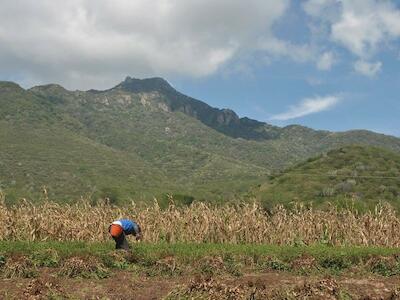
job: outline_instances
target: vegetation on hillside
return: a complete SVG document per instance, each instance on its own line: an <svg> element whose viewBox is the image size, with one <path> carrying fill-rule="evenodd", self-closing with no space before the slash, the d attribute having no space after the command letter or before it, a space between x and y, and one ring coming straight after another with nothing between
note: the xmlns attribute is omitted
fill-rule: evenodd
<svg viewBox="0 0 400 300"><path fill-rule="evenodd" d="M249 187L264 183L270 173L331 149L352 143L376 145L397 151L400 151L400 139L365 131L335 133L314 130L300 126L276 127L246 118L238 119L233 111L215 109L202 102L183 95L175 90L165 81L159 78L143 80L128 78L124 82L107 91L68 91L58 85L37 86L27 91L12 83L0 82L0 189L6 194L8 204L23 198L33 199L48 198L63 201L77 200L81 197L108 198L116 203L126 202L130 200L150 200L174 194L175 198L205 200L213 202L244 198Z"/></svg>
<svg viewBox="0 0 400 300"><path fill-rule="evenodd" d="M334 205L345 205L352 199L352 205L358 208L371 208L379 202L388 202L399 209L400 205L400 154L382 148L372 147L349 146L340 148L310 159L271 177L266 183L254 191L267 208L279 203L288 203L293 202L314 203L314 206L327 205L329 202Z"/></svg>

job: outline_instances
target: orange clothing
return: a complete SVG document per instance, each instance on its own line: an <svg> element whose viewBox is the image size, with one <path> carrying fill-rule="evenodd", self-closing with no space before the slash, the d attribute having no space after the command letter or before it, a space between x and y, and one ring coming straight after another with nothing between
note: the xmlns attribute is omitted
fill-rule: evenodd
<svg viewBox="0 0 400 300"><path fill-rule="evenodd" d="M123 230L122 226L117 224L112 224L110 227L110 233L112 237L118 237L122 234Z"/></svg>

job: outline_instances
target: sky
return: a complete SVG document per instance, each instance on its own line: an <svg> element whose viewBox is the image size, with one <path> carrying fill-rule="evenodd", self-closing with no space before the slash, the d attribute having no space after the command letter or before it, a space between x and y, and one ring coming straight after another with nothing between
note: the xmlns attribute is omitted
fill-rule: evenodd
<svg viewBox="0 0 400 300"><path fill-rule="evenodd" d="M164 77L178 90L218 108L231 108L241 117L245 116L279 126L299 124L317 129L340 131L355 129L366 129L400 137L400 0L174 0L0 0L0 80L14 81L26 88L39 84L58 83L71 90L108 89L129 76L137 78Z"/></svg>

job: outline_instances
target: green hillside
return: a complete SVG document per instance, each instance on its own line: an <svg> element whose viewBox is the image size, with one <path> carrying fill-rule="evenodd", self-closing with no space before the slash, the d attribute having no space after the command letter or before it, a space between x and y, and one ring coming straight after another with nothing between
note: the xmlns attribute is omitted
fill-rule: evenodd
<svg viewBox="0 0 400 300"><path fill-rule="evenodd" d="M358 208L366 208L371 207L380 201L389 203L400 208L400 154L382 148L374 147L347 146L307 160L275 176L270 176L269 180L254 191L267 208L277 203L301 202L306 203L311 202L318 206L330 203L342 205L353 201Z"/></svg>
<svg viewBox="0 0 400 300"><path fill-rule="evenodd" d="M24 197L38 200L45 185L49 198L62 201L79 199L81 195L90 195L94 198L109 197L116 201L135 200L150 200L171 194L215 201L238 199L252 187L265 182L269 174L287 167L328 150L351 144L374 145L400 152L400 139L367 131L353 131L338 133L319 131L296 125L281 128L246 118L239 118L232 110L212 108L205 103L181 94L160 78L140 80L129 77L115 87L104 91L69 91L56 84L39 86L26 90L11 82L0 82L0 188L11 202Z"/></svg>
<svg viewBox="0 0 400 300"><path fill-rule="evenodd" d="M205 141L208 138L219 147L222 134L210 130L205 125L181 113L171 116L162 110L144 107L141 103L134 102L129 104L116 102L111 105L99 103L97 93L69 92L56 85L41 87L26 91L11 83L3 83L4 87L0 95L1 115L0 145L1 187L10 201L23 197L36 199L41 196L42 187L46 186L50 199L63 200L76 200L82 195L90 195L94 198L107 197L121 200L136 199L151 200L155 197L159 198L167 193L194 196L199 199L208 199L235 198L237 193L243 193L263 175L267 174L266 169L223 155L196 146L196 134L201 135ZM112 101L121 95L117 92L109 92L105 95ZM44 91L50 95L43 96Z"/></svg>

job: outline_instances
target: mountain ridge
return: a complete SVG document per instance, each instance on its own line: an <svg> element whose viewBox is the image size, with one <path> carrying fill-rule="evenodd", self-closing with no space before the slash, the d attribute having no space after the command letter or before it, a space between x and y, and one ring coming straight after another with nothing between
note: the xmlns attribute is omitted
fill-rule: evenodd
<svg viewBox="0 0 400 300"><path fill-rule="evenodd" d="M184 95L171 86L168 81L160 77L140 79L134 78L127 76L125 80L111 88L103 90L74 91L68 90L57 84L49 84L36 86L29 89L34 92L43 89L58 89L68 93L80 93L87 92L99 95L109 92L121 90L133 93L144 93L157 92L161 94L166 94L165 105L165 109L175 112L182 112L201 121L206 125L211 127L216 130L235 138L254 139L258 140L276 138L278 135L278 127L270 124L246 117L239 118L235 111L228 108L215 108L200 100Z"/></svg>
<svg viewBox="0 0 400 300"><path fill-rule="evenodd" d="M388 134L380 133L365 129L353 129L342 131L333 131L321 129L317 130L300 124L292 124L282 127L273 125L247 117L239 117L236 112L228 108L219 108L213 107L202 101L185 95L176 90L168 81L161 77L155 77L140 79L127 76L123 81L111 88L103 90L95 90L91 89L86 91L76 90L69 90L58 84L48 84L35 86L26 90L35 92L40 89L58 89L68 93L83 93L87 92L97 94L102 94L119 89L134 93L147 93L152 92L167 93L174 98L179 98L177 103L170 103L174 100L168 100L166 109L174 112L179 111L198 119L208 126L216 130L235 138L256 139L254 140L265 139L271 139L279 137L280 134L294 129L307 130L322 132L329 134L333 133L360 132L365 131L392 137L399 138ZM201 106L200 111L207 111L208 117L202 118L204 112L199 115L197 107ZM263 132L248 132L257 129ZM247 127L243 130L240 125ZM227 129L226 127L233 126L233 128ZM244 136L243 131L249 134ZM194 102L194 108L190 105ZM238 135L237 131L241 132Z"/></svg>
<svg viewBox="0 0 400 300"><path fill-rule="evenodd" d="M94 197L105 197L110 191L121 199L136 197L147 199L167 193L189 195L199 199L238 199L252 186L262 183L270 172L284 168L315 155L349 144L374 145L400 152L400 139L367 131L332 132L313 129L298 125L279 127L246 118L240 118L231 110L214 108L203 102L182 94L161 78L142 80L129 78L109 90L70 91L57 84L36 86L26 90L13 83L0 83L0 132L2 139L0 146L0 163L4 166L0 174L0 188L16 199L20 197L36 197L41 186L49 186L52 198L68 199L75 198L92 190ZM65 183L55 180L59 173L63 174ZM23 171L15 162L28 166ZM71 165L66 172L62 167L66 164ZM34 177L25 176L37 172ZM74 149L71 155L67 149ZM34 164L35 160L43 164Z"/></svg>
<svg viewBox="0 0 400 300"><path fill-rule="evenodd" d="M143 79L132 78L128 76L126 79L112 89L122 89L126 91L137 93L144 92L152 92L156 91L166 95L166 104L171 111L179 111L196 118L214 129L235 138L239 137L247 139L267 139L274 136L267 132L265 126L269 129L274 128L274 126L245 117L241 119L233 110L226 108L219 109L211 106L204 102L185 95L179 92L168 83L165 79L158 77Z"/></svg>

